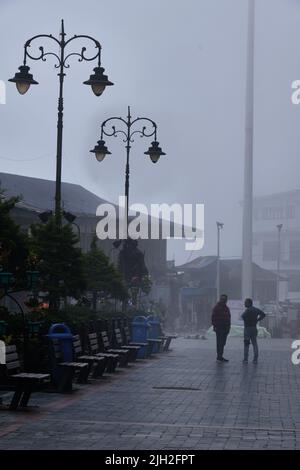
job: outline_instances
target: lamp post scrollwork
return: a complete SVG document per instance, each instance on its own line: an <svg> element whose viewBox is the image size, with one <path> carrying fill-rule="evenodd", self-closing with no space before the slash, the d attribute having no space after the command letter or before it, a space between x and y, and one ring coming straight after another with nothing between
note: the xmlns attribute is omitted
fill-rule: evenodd
<svg viewBox="0 0 300 470"><path fill-rule="evenodd" d="M102 122L101 127L101 138L90 152L95 154L96 159L100 162L103 161L106 155L110 155L111 153L108 149L104 140L104 136L111 137L116 137L119 135L123 135L123 142L125 143L126 153L125 182L125 193L126 215L126 227L127 239L128 237L128 223L129 201L129 187L130 165L130 151L135 135L140 135L140 137L154 138L148 150L144 154L148 155L153 163L157 163L161 156L166 155L162 150L157 139L157 125L153 120L146 117L139 117L132 119L130 107L128 107L128 112L127 119L120 117L111 117ZM117 129L115 123L120 122L124 125L124 129ZM141 129L136 129L136 123L145 123ZM108 123L110 127L108 130ZM149 125L151 126L149 130Z"/></svg>

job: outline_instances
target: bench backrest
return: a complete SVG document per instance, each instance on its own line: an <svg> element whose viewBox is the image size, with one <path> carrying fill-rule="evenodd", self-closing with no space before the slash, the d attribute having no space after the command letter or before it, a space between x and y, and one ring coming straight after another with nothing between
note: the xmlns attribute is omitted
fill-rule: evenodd
<svg viewBox="0 0 300 470"><path fill-rule="evenodd" d="M6 368L9 373L14 373L15 371L20 369L20 364L19 357L17 351L17 349L15 345L8 345L10 346L6 346Z"/></svg>
<svg viewBox="0 0 300 470"><path fill-rule="evenodd" d="M123 330L124 332L124 334L126 341L127 344L131 342L131 335L129 326L124 326Z"/></svg>
<svg viewBox="0 0 300 470"><path fill-rule="evenodd" d="M19 372L21 367L20 368L20 363L19 358L16 347L15 345L8 345L10 346L6 346L5 357L5 364L0 364L0 384L6 383L8 379L9 376Z"/></svg>
<svg viewBox="0 0 300 470"><path fill-rule="evenodd" d="M82 354L82 349L80 337L79 335L74 335L73 338L73 351L76 358L78 355Z"/></svg>
<svg viewBox="0 0 300 470"><path fill-rule="evenodd" d="M101 331L101 337L104 349L106 349L110 348L110 343L107 331Z"/></svg>
<svg viewBox="0 0 300 470"><path fill-rule="evenodd" d="M89 350L92 355L95 354L97 354L99 351L99 345L97 335L96 333L90 333L88 334L89 346Z"/></svg>
<svg viewBox="0 0 300 470"><path fill-rule="evenodd" d="M114 331L114 336L115 342L117 346L123 346L123 340L120 328L115 328Z"/></svg>

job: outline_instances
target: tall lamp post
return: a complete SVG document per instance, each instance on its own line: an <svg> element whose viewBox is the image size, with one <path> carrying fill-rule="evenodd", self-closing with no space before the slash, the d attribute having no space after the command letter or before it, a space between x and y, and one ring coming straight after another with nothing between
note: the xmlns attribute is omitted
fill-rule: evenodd
<svg viewBox="0 0 300 470"><path fill-rule="evenodd" d="M88 35L75 35L67 40L64 28L64 22L62 19L60 37L56 38L51 34L39 34L29 39L24 46L24 56L23 65L19 66L19 71L9 81L15 83L18 91L22 95L26 93L31 85L35 85L39 83L33 79L33 75L29 73L30 69L27 63L27 59L46 61L48 56L54 56L57 61L55 68L59 70L58 76L59 80L58 114L57 127L57 143L56 166L56 180L55 203L55 217L57 225L61 227L61 184L62 162L63 119L63 89L65 72L70 66L67 60L72 56L77 56L79 62L97 60L97 67L94 68L94 72L87 81L82 83L90 85L93 91L96 96L101 96L106 87L113 85L104 73L104 68L101 67L101 47L100 42ZM68 52L67 48L70 43L79 39L83 39L93 42L97 52L90 57L86 57L86 47L82 47L81 52ZM35 40L45 38L53 40L58 48L58 53L54 52L45 52L44 47L39 46L39 52L35 55L29 52L32 44Z"/></svg>
<svg viewBox="0 0 300 470"><path fill-rule="evenodd" d="M106 155L110 155L111 153L106 146L104 139L103 141L104 135L117 137L118 133L124 136L123 142L126 143L126 158L125 181L125 193L126 215L126 236L128 240L128 223L129 201L129 185L130 163L130 155L131 145L134 141L133 136L138 133L142 137L150 137L154 136L154 139L149 148L144 154L148 155L153 163L157 163L161 156L166 154L162 150L157 139L157 125L153 120L143 117L132 118L129 106L128 111L127 119L120 117L112 117L104 121L101 126L101 138L96 145L90 152L95 154L96 158L99 162L103 161ZM117 130L113 122L120 122L124 125L124 129ZM144 125L141 130L137 130L135 125L140 122L144 122ZM110 130L105 129L108 123L112 124ZM151 124L151 129L147 130L147 124Z"/></svg>
<svg viewBox="0 0 300 470"><path fill-rule="evenodd" d="M219 300L220 296L220 233L223 228L224 228L224 224L219 222L215 223L217 224L217 274L216 278L217 290L217 301Z"/></svg>
<svg viewBox="0 0 300 470"><path fill-rule="evenodd" d="M280 289L280 272L281 252L281 234L283 226L283 224L279 224L278 226L277 224L278 236L278 240L277 259L277 275L276 294L276 313L278 316L279 309Z"/></svg>

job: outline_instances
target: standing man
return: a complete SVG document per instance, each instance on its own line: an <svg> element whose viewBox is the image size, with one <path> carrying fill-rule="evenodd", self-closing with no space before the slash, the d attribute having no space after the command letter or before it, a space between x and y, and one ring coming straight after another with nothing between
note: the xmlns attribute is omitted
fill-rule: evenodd
<svg viewBox="0 0 300 470"><path fill-rule="evenodd" d="M252 299L249 298L245 300L245 305L246 309L241 316L244 322L244 363L247 364L248 362L249 351L250 341L253 347L254 355L253 363L257 365L258 359L258 353L257 336L258 332L257 328L257 324L266 316L264 312L254 307Z"/></svg>
<svg viewBox="0 0 300 470"><path fill-rule="evenodd" d="M212 322L213 328L216 334L217 352L217 362L228 362L228 360L223 357L224 347L226 343L227 337L230 331L231 321L231 316L230 311L227 305L228 298L227 295L221 295L220 299L213 309L212 316Z"/></svg>

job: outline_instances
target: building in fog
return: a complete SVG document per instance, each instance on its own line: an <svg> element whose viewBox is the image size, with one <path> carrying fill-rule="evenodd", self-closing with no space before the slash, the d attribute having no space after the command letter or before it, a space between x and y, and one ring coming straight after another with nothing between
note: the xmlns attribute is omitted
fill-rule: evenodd
<svg viewBox="0 0 300 470"><path fill-rule="evenodd" d="M253 243L253 261L263 268L277 272L277 262L279 254L278 231L277 226L282 224L280 258L280 272L282 276L280 283L280 300L300 301L300 190L294 190L255 198L254 203L254 213L253 228L254 232Z"/></svg>
<svg viewBox="0 0 300 470"><path fill-rule="evenodd" d="M211 324L211 316L212 308L216 301L217 260L217 256L208 256L204 257L199 257L183 265L176 267L177 276L180 276L180 320L181 326L199 330L208 328ZM233 302L241 301L242 295L242 263L241 259L232 259L224 260L220 259L220 285L221 293L227 294L230 301ZM262 268L253 262L253 297L261 306L276 299L276 288L277 276L271 271Z"/></svg>
<svg viewBox="0 0 300 470"><path fill-rule="evenodd" d="M4 173L0 173L0 187L5 190L5 196L9 197L14 196L21 196L22 200L18 203L11 213L13 218L21 227L23 231L28 232L32 223L41 222L38 216L42 213L54 209L55 202L54 198L55 194L55 181L46 180L24 176ZM78 185L67 183L62 183L62 209L76 216L74 228L75 233L80 233L80 243L81 247L84 252L88 251L96 232L96 226L99 221L99 217L96 217L96 209L100 204L109 202L102 199ZM165 277L167 258L167 241L162 239L156 240L139 240L139 247L145 254L145 262L153 281L159 285L161 279ZM106 239L98 241L99 246L115 264L118 258L118 250L113 247L113 240Z"/></svg>

